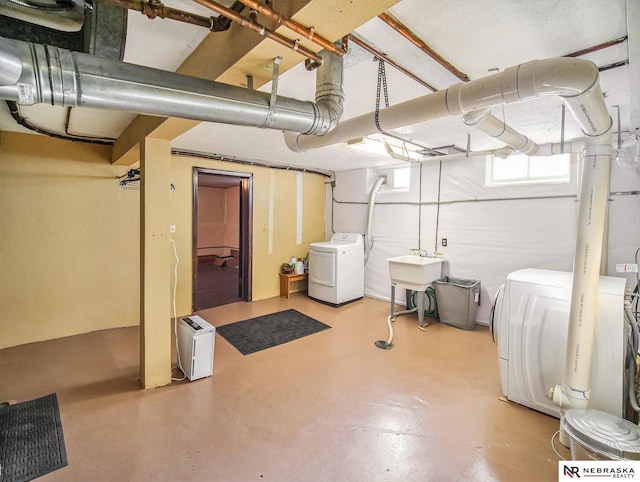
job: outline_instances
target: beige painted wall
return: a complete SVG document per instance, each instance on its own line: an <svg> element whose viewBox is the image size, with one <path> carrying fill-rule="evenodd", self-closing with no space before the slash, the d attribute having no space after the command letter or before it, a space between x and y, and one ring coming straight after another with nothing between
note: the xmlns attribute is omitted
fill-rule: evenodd
<svg viewBox="0 0 640 482"><path fill-rule="evenodd" d="M121 190L116 178L129 168L110 165L110 148L57 140L37 135L0 132L0 348L105 329L139 324L140 310L139 234L140 224L139 191ZM176 225L175 239L179 256L178 315L190 314L191 310L192 270L192 171L194 166L237 172L253 172L253 300L279 296L278 272L280 265L292 256L302 257L306 255L309 243L323 239L325 192L325 176L307 173L303 174L303 237L301 245L296 243L296 172L193 158L173 156L172 182L177 188L171 194L171 223ZM269 253L269 205L271 177L274 191L273 246Z"/></svg>
<svg viewBox="0 0 640 482"><path fill-rule="evenodd" d="M116 177L127 169L110 165L110 148L51 139L43 136L2 132L0 136L0 348L110 328L139 324L139 192L121 190Z"/></svg>

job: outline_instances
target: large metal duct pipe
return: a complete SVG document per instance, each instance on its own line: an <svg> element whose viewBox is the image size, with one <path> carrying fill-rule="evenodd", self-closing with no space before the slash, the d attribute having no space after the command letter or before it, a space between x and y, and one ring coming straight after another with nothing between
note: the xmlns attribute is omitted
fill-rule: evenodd
<svg viewBox="0 0 640 482"><path fill-rule="evenodd" d="M13 41L0 37L0 51L3 53L0 56L0 85L4 85L15 84L19 80L22 73L22 63L19 51Z"/></svg>
<svg viewBox="0 0 640 482"><path fill-rule="evenodd" d="M269 128L319 135L324 134L336 125L342 112L342 59L332 54L325 55L326 60L317 73L319 90L316 103L279 96L275 97L275 106L270 106L271 94L164 71L97 57L54 47L0 38L0 98L26 104L41 103L73 107L77 106L120 110L152 115L183 118L247 126L262 126L269 119Z"/></svg>

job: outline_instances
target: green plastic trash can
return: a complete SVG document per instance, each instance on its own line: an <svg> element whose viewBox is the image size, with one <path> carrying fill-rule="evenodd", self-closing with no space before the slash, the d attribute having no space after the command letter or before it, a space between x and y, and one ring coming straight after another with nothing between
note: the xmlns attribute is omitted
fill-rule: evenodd
<svg viewBox="0 0 640 482"><path fill-rule="evenodd" d="M440 322L447 325L466 330L471 330L475 325L475 317L480 300L480 295L481 283L479 280L455 278L456 277L445 276L434 281L433 283Z"/></svg>

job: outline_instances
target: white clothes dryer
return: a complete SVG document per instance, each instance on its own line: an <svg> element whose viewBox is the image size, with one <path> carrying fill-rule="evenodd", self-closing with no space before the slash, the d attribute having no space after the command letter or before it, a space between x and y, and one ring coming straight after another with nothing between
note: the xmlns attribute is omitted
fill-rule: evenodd
<svg viewBox="0 0 640 482"><path fill-rule="evenodd" d="M356 233L335 233L330 241L311 243L309 248L308 267L308 296L316 300L336 306L363 298L364 291L364 248L363 235Z"/></svg>
<svg viewBox="0 0 640 482"><path fill-rule="evenodd" d="M498 345L500 378L503 393L509 400L555 417L560 418L560 409L549 397L549 389L563 382L564 377L572 282L572 273L537 269L523 269L509 274L496 300L493 331ZM626 280L622 278L601 276L599 280L595 332L591 373L591 391L589 407L622 417L625 413L626 401L625 361L628 332L624 319L624 300Z"/></svg>

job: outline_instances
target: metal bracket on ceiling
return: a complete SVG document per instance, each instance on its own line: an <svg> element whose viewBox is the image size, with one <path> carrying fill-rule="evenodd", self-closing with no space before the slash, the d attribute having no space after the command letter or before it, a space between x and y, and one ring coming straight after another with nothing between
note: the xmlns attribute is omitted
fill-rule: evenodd
<svg viewBox="0 0 640 482"><path fill-rule="evenodd" d="M282 56L276 56L273 61L273 71L272 82L271 95L269 105L269 110L265 121L261 127L264 128L269 128L273 121L275 117L275 111L277 96L277 91L279 75L279 65L282 59Z"/></svg>

